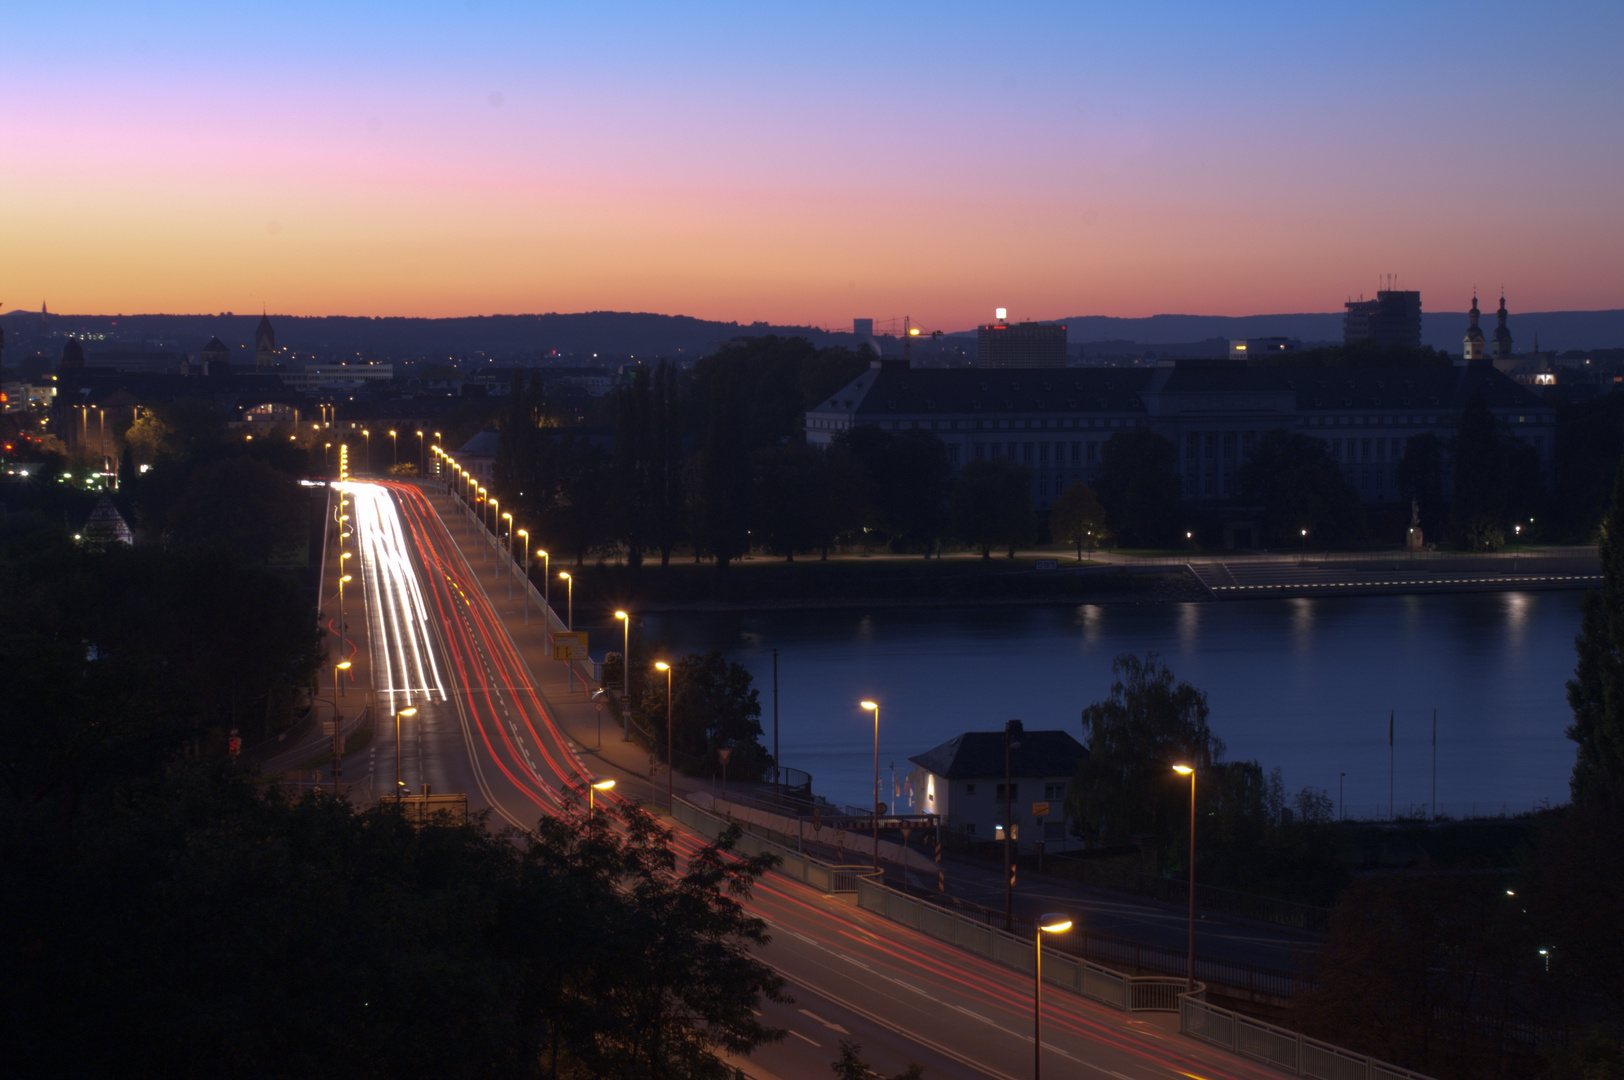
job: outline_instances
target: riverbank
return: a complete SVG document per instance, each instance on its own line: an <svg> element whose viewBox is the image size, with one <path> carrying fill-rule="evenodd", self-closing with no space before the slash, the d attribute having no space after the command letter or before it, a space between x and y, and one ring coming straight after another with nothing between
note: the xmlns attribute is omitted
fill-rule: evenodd
<svg viewBox="0 0 1624 1080"><path fill-rule="evenodd" d="M1023 552L1016 558L841 555L827 560L744 559L722 568L711 562L646 563L635 569L623 563L600 563L572 569L577 604L664 613L1019 606L1152 604L1282 597L1558 590L1584 590L1599 581L1599 566L1593 547L1481 555L1455 553L1351 552L1264 555L1196 553L1147 557L1112 552L1083 562L1046 552Z"/></svg>
<svg viewBox="0 0 1624 1080"><path fill-rule="evenodd" d="M1191 602L1208 599L1208 591L1181 565L1135 567L1095 563L1043 570L1044 558L948 559L847 557L822 561L743 560L723 569L712 563L673 563L667 567L646 564L636 570L623 564L599 564L573 570L577 604L631 606L642 612L813 610L882 607L959 607Z"/></svg>

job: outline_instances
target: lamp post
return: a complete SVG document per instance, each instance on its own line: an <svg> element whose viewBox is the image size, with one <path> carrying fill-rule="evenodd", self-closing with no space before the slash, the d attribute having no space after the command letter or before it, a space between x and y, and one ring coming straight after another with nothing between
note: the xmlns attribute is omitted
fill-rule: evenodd
<svg viewBox="0 0 1624 1080"><path fill-rule="evenodd" d="M363 429L362 432L364 438L365 454L365 462L366 470L370 473L371 469L370 460L370 433L368 429Z"/></svg>
<svg viewBox="0 0 1624 1080"><path fill-rule="evenodd" d="M419 443L420 461L420 475L426 474L426 454L423 430L417 430L416 435Z"/></svg>
<svg viewBox="0 0 1624 1080"><path fill-rule="evenodd" d="M484 508L486 489L475 482L475 506L480 527L485 528ZM480 545L482 561L487 557L488 550L485 544Z"/></svg>
<svg viewBox="0 0 1624 1080"><path fill-rule="evenodd" d="M490 522L491 544L493 563L499 564L499 559L495 554L495 549L500 540L499 500L493 497L488 499L491 518ZM493 575L497 568L493 565Z"/></svg>
<svg viewBox="0 0 1624 1080"><path fill-rule="evenodd" d="M337 717L339 690L340 685L339 672L349 670L352 666L351 662L347 660L342 660L334 665L334 683L335 691L334 696L335 722Z"/></svg>
<svg viewBox="0 0 1624 1080"><path fill-rule="evenodd" d="M879 715L880 706L878 702L865 700L860 702L860 708L874 713L874 758L873 787L870 810L872 817L873 869L876 873L880 870L878 850L879 788L878 749Z"/></svg>
<svg viewBox="0 0 1624 1080"><path fill-rule="evenodd" d="M1044 933L1064 933L1072 928L1072 919L1056 912L1043 915L1038 921L1034 934L1035 953L1034 960L1034 1080L1041 1080L1041 1018L1042 986L1041 963L1042 939Z"/></svg>
<svg viewBox="0 0 1624 1080"><path fill-rule="evenodd" d="M351 575L342 573L342 560L341 563L341 573L339 581L340 616L339 620L340 640L339 651L342 658L347 643L345 635L346 626L344 616L344 585L351 580Z"/></svg>
<svg viewBox="0 0 1624 1080"><path fill-rule="evenodd" d="M672 667L664 661L657 661L655 665L656 669L665 672L667 676L667 724L668 746L667 764L668 778L668 808L674 809L674 769L672 723Z"/></svg>
<svg viewBox="0 0 1624 1080"><path fill-rule="evenodd" d="M345 659L334 665L334 720L333 749L334 769L333 778L335 799L340 795L340 788L343 738L340 712L338 707L339 675L340 670L347 670L353 665Z"/></svg>
<svg viewBox="0 0 1624 1080"><path fill-rule="evenodd" d="M612 789L616 783L614 778L600 775L593 778L588 785L589 795L589 817L595 813L595 795L597 791L602 790L606 791Z"/></svg>
<svg viewBox="0 0 1624 1080"><path fill-rule="evenodd" d="M510 565L506 575L508 583L508 598L511 599L513 586L513 571L516 567L516 562L513 558L512 550L513 536L513 522L511 513L505 512L500 516L507 524L508 534L506 552L510 558Z"/></svg>
<svg viewBox="0 0 1624 1080"><path fill-rule="evenodd" d="M1024 728L1020 719L1011 719L1005 725L1004 740L1006 775L1004 789L1004 836L1006 883L1006 906L1005 931L1012 930L1012 905L1015 876L1014 853L1012 849L1013 822L1011 809L1013 800L1011 770L1011 751L1020 749Z"/></svg>
<svg viewBox="0 0 1624 1080"><path fill-rule="evenodd" d="M629 689L629 613L622 610L616 610L615 617L623 623L624 635L622 663L623 673L623 700L622 704L623 720L623 741L629 741L629 704L630 700Z"/></svg>
<svg viewBox="0 0 1624 1080"><path fill-rule="evenodd" d="M550 556L548 551L544 549L538 549L536 554L544 560L544 605L546 609L544 613L544 621L550 635Z"/></svg>
<svg viewBox="0 0 1624 1080"><path fill-rule="evenodd" d="M573 632L573 578L569 572L565 571L560 573L559 577L567 583L567 613L566 630Z"/></svg>
<svg viewBox="0 0 1624 1080"><path fill-rule="evenodd" d="M396 430L391 429L388 433L391 439L392 449L392 465L398 465L398 443Z"/></svg>
<svg viewBox="0 0 1624 1080"><path fill-rule="evenodd" d="M1195 866L1195 811L1196 771L1193 766L1185 764L1176 764L1172 767L1177 774L1190 776L1189 851L1189 864L1188 868L1189 886L1188 917L1187 988L1187 992L1194 992L1195 920L1195 884L1194 880Z"/></svg>
<svg viewBox="0 0 1624 1080"><path fill-rule="evenodd" d="M397 785L396 789L397 803L403 796L403 784L401 776L401 719L416 716L417 710L414 706L395 711L396 735L396 747L397 769L396 775Z"/></svg>
<svg viewBox="0 0 1624 1080"><path fill-rule="evenodd" d="M530 586L529 572L530 568L530 550L528 544L528 530L519 530L518 535L524 539L525 545L524 576L525 583L523 587L524 615L524 625L529 626L528 607L528 597Z"/></svg>

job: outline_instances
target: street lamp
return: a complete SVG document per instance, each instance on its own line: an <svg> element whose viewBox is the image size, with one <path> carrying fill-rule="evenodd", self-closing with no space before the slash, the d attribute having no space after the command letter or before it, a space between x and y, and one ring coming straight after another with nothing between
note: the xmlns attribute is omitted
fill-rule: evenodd
<svg viewBox="0 0 1624 1080"><path fill-rule="evenodd" d="M878 850L879 790L878 749L879 715L880 706L878 702L865 700L860 702L860 708L874 713L874 759L873 789L871 802L873 853L873 869L876 873L880 870Z"/></svg>
<svg viewBox="0 0 1624 1080"><path fill-rule="evenodd" d="M397 786L397 802L403 795L403 783L401 777L401 718L409 718L416 715L417 710L414 706L395 711L396 735L397 735L396 744L397 770L396 774Z"/></svg>
<svg viewBox="0 0 1624 1080"><path fill-rule="evenodd" d="M1063 933L1069 931L1073 924L1071 919L1063 914L1049 913L1040 917L1034 932L1034 1080L1040 1080L1041 1070L1041 1019L1042 985L1041 964L1042 938L1044 933Z"/></svg>
<svg viewBox="0 0 1624 1080"><path fill-rule="evenodd" d="M566 630L573 632L573 579L570 573L562 571L559 575L561 579L566 581L567 587L567 615Z"/></svg>
<svg viewBox="0 0 1624 1080"><path fill-rule="evenodd" d="M397 432L392 429L388 433L391 439L392 447L392 454L393 460L392 464L398 465L398 447Z"/></svg>
<svg viewBox="0 0 1624 1080"><path fill-rule="evenodd" d="M530 568L530 550L528 546L528 538L529 534L527 530L519 530L517 534L525 539L525 549L524 572L525 583L523 587L524 611L524 625L529 626L528 609L528 597L530 586L529 572Z"/></svg>
<svg viewBox="0 0 1624 1080"><path fill-rule="evenodd" d="M1195 810L1196 770L1193 766L1185 764L1174 764L1173 769L1178 775L1186 775L1190 778L1189 853L1188 951L1187 956L1187 992L1194 992L1195 923L1195 884L1194 880L1195 866Z"/></svg>
<svg viewBox="0 0 1624 1080"><path fill-rule="evenodd" d="M335 695L334 699L333 768L334 798L339 796L342 771L343 739L341 717L338 706L339 671L348 669L353 665L348 661L341 661L335 665L334 676Z"/></svg>
<svg viewBox="0 0 1624 1080"><path fill-rule="evenodd" d="M508 586L508 598L511 599L513 584L513 569L517 567L512 555L513 529L513 522L511 513L503 512L500 517L507 523L508 535L506 550L510 557L510 567L507 574Z"/></svg>
<svg viewBox="0 0 1624 1080"><path fill-rule="evenodd" d="M622 662L623 674L623 718L627 730L623 731L623 741L629 741L629 613L618 609L614 616L623 623L624 637Z"/></svg>
<svg viewBox="0 0 1624 1080"><path fill-rule="evenodd" d="M349 553L344 553L341 557L341 575L339 580L340 620L340 653L342 657L346 643L345 631L346 627L344 615L344 585L352 579L351 575L342 573L342 558L347 557Z"/></svg>
<svg viewBox="0 0 1624 1080"><path fill-rule="evenodd" d="M1013 824L1011 807L1013 799L1011 771L1011 751L1021 749L1024 727L1020 719L1012 719L1006 722L1004 734L1005 763L1004 808L1004 836L1006 883L1006 908L1005 931L1012 930L1012 908L1015 867L1012 845Z"/></svg>
<svg viewBox="0 0 1624 1080"><path fill-rule="evenodd" d="M668 752L667 762L668 778L668 808L674 809L674 766L672 724L672 667L664 661L657 661L655 665L656 669L665 672L667 676L667 718Z"/></svg>
<svg viewBox="0 0 1624 1080"><path fill-rule="evenodd" d="M340 686L339 677L339 672L348 670L352 667L352 663L347 660L343 660L335 664L334 669L334 681L335 693L334 697L335 721L336 721L338 708L337 701Z"/></svg>
<svg viewBox="0 0 1624 1080"><path fill-rule="evenodd" d="M368 429L363 429L362 432L364 438L365 450L365 463L367 471L370 473L371 469L370 462L370 433Z"/></svg>
<svg viewBox="0 0 1624 1080"><path fill-rule="evenodd" d="M550 634L550 557L549 552L544 549L538 549L536 555L544 559L544 605L547 609L544 613L544 622L547 626Z"/></svg>
<svg viewBox="0 0 1624 1080"><path fill-rule="evenodd" d="M420 474L426 473L426 454L423 429L415 431L419 442L420 460Z"/></svg>
<svg viewBox="0 0 1624 1080"><path fill-rule="evenodd" d="M600 790L606 791L612 789L617 782L614 778L600 775L593 778L588 785L589 795L589 815L595 813L595 793Z"/></svg>

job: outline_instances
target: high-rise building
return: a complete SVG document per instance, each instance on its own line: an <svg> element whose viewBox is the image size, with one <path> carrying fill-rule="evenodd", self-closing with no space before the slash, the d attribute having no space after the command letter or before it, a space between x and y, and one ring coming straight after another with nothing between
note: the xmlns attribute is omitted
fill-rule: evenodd
<svg viewBox="0 0 1624 1080"><path fill-rule="evenodd" d="M1344 344L1367 341L1382 347L1396 345L1419 349L1421 342L1422 307L1420 293L1415 291L1380 290L1374 300L1347 301L1344 321Z"/></svg>
<svg viewBox="0 0 1624 1080"><path fill-rule="evenodd" d="M1001 321L978 327L977 367L998 369L1041 368L1062 368L1066 366L1067 333L1065 325L1030 322L1011 324Z"/></svg>

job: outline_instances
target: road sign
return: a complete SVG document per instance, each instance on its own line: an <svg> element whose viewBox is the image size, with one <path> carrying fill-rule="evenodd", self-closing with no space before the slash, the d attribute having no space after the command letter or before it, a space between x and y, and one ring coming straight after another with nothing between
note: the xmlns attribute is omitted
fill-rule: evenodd
<svg viewBox="0 0 1624 1080"><path fill-rule="evenodd" d="M1054 559L1036 559L1034 565L1035 570L1042 571L1053 571L1058 569L1058 560Z"/></svg>
<svg viewBox="0 0 1624 1080"><path fill-rule="evenodd" d="M553 635L555 660L589 660L587 633L583 632L560 632Z"/></svg>
<svg viewBox="0 0 1624 1080"><path fill-rule="evenodd" d="M1034 817L1042 817L1050 814L1050 803L1046 801L1033 803L1031 812Z"/></svg>

